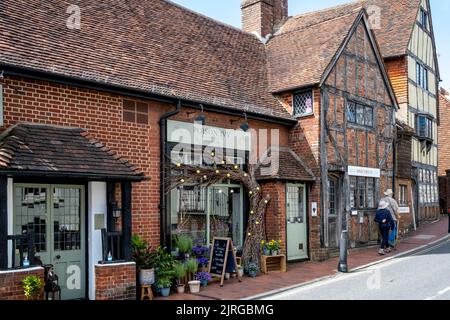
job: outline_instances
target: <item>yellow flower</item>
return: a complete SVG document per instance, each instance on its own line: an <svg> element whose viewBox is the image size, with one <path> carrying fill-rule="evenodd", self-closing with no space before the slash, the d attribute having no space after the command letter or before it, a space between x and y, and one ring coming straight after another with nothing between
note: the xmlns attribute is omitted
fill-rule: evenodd
<svg viewBox="0 0 450 320"><path fill-rule="evenodd" d="M265 240L262 240L261 243L263 246L265 244Z"/></svg>
<svg viewBox="0 0 450 320"><path fill-rule="evenodd" d="M282 242L282 240L277 241L281 244Z"/></svg>

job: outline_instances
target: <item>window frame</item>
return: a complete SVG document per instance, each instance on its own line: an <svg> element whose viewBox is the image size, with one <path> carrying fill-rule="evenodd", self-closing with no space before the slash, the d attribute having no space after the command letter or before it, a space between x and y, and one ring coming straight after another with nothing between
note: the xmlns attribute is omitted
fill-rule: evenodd
<svg viewBox="0 0 450 320"><path fill-rule="evenodd" d="M419 24L425 31L429 31L429 14L422 6L420 9Z"/></svg>
<svg viewBox="0 0 450 320"><path fill-rule="evenodd" d="M416 134L418 139L421 140L426 140L433 141L434 137L434 124L433 120L431 116L426 114L422 114L418 113L420 114L416 114ZM424 121L423 123L421 122Z"/></svg>
<svg viewBox="0 0 450 320"><path fill-rule="evenodd" d="M149 107L150 109L149 103L143 101L131 99L124 99L126 98L122 99L122 120L125 122L129 123L133 123L143 125L149 125L150 119L150 112ZM132 121L125 118L125 113L132 114L133 114L134 118L134 120ZM134 109L133 111L132 111L128 109L125 109L129 107L124 105L127 103L133 103ZM148 120L145 122L137 120L140 119L138 115L145 116ZM139 107L144 107L145 104L146 113L145 111L145 113L139 110Z"/></svg>
<svg viewBox="0 0 450 320"><path fill-rule="evenodd" d="M294 92L292 95L292 106L291 104L293 116L296 118L300 118L307 117L313 115L314 115L314 107L315 109L314 100L314 90L312 89L307 89L309 90L305 90ZM311 112L307 113L299 114L301 113L296 113L296 109L297 109L295 105L296 100L295 97L300 95L304 95L306 94L310 94L311 96Z"/></svg>
<svg viewBox="0 0 450 320"><path fill-rule="evenodd" d="M376 195L376 187L375 189L377 178L370 177L366 177L350 176L350 197L354 198L349 200L351 205L353 202L352 210L375 210L377 206ZM364 198L362 205L361 200L360 186L364 186ZM372 187L371 192L369 192L370 188L369 189L370 184ZM371 200L369 199L371 195ZM369 205L370 202L372 206Z"/></svg>
<svg viewBox="0 0 450 320"><path fill-rule="evenodd" d="M374 108L371 106L351 100L346 101L346 119L349 123L367 128L374 129ZM353 103L355 112L354 113L349 109ZM368 121L367 115L369 114L370 109L370 121ZM362 121L364 123L361 123L361 119Z"/></svg>
<svg viewBox="0 0 450 320"><path fill-rule="evenodd" d="M399 195L398 199L400 207L401 206L407 206L408 204L408 186L403 184L400 184L399 187Z"/></svg>
<svg viewBox="0 0 450 320"><path fill-rule="evenodd" d="M429 79L428 70L426 66L422 63L418 61L416 61L416 84L421 88L427 91L429 91Z"/></svg>

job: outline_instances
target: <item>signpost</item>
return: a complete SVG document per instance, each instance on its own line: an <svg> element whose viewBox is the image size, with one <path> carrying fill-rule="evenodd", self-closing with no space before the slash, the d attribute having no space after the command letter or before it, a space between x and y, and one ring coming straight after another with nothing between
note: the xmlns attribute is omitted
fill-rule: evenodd
<svg viewBox="0 0 450 320"><path fill-rule="evenodd" d="M223 287L223 285L225 274L228 270L232 269L237 271L237 262L235 253L233 249L233 244L231 238L225 238L215 237L212 242L212 246L210 256L209 266L208 268L209 272L212 276L216 276L221 278L220 286ZM238 273L238 278L240 283L242 280L241 278ZM230 264L229 259L232 259Z"/></svg>

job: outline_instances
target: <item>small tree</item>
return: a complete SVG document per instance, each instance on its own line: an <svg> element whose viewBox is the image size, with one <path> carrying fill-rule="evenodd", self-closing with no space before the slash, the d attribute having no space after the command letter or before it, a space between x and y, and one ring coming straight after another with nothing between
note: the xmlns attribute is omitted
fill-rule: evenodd
<svg viewBox="0 0 450 320"><path fill-rule="evenodd" d="M171 175L165 187L166 195L173 189L183 185L193 185L205 187L205 188L227 179L240 182L246 188L250 203L250 209L246 233L246 237L243 248L243 265L253 262L259 266L260 260L260 243L265 237L265 215L267 207L270 201L270 196L263 196L261 188L255 177L255 165L248 165L248 172L242 171L238 165L228 165L224 164L216 167L207 167L177 164L170 164Z"/></svg>

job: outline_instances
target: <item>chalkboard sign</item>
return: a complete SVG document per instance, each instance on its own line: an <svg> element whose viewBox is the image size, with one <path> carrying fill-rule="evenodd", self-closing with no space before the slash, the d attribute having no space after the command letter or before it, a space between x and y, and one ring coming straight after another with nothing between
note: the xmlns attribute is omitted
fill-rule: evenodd
<svg viewBox="0 0 450 320"><path fill-rule="evenodd" d="M220 285L223 286L224 277L226 272L230 272L237 271L237 263L235 253L234 254L232 239L230 238L220 238L216 237L218 238L213 238L212 247L210 255L209 268L209 272L211 275L221 277L221 281ZM241 282L241 278L239 276L239 282Z"/></svg>

